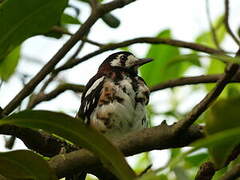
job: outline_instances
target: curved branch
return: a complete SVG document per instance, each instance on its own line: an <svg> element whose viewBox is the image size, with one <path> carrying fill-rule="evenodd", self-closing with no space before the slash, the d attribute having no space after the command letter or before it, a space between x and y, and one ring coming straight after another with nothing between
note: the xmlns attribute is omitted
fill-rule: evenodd
<svg viewBox="0 0 240 180"><path fill-rule="evenodd" d="M225 14L224 21L226 29L229 34L238 45L239 46L240 46L240 42L238 38L235 36L230 27L229 22L229 0L225 0Z"/></svg>
<svg viewBox="0 0 240 180"><path fill-rule="evenodd" d="M75 92L83 92L85 86L81 85L73 84L69 83L66 83L59 85L57 88L46 94L42 93L39 94L34 97L33 95L33 98L29 103L27 107L28 109L32 109L33 108L40 103L44 101L48 101L56 97L67 90L71 90Z"/></svg>
<svg viewBox="0 0 240 180"><path fill-rule="evenodd" d="M144 37L140 37L142 38L137 38L125 41L118 43L114 43L103 46L99 49L82 57L82 58L77 59L73 59L73 60L65 64L54 70L54 73L58 73L59 72L73 67L78 64L87 60L95 56L107 51L112 50L119 48L124 47L138 43L160 44L164 44L174 46L185 48L188 48L193 50L202 52L210 54L221 55L225 55L225 52L221 50L219 50L202 45L194 43L177 40L160 38Z"/></svg>

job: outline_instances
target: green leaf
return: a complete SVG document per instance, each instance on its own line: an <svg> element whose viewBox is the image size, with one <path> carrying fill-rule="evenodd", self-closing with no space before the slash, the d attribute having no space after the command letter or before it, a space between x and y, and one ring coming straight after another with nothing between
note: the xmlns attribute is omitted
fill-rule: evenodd
<svg viewBox="0 0 240 180"><path fill-rule="evenodd" d="M190 167L199 167L200 165L201 164L208 159L208 153L204 152L205 153L199 153L189 156L186 157L185 160L189 165L190 163Z"/></svg>
<svg viewBox="0 0 240 180"><path fill-rule="evenodd" d="M76 18L67 14L63 13L65 14L62 14L61 19L61 24L80 24L80 21Z"/></svg>
<svg viewBox="0 0 240 180"><path fill-rule="evenodd" d="M225 15L222 15L218 17L213 24L214 30L215 28L216 37L220 45L220 43L224 40L226 33L226 29L223 22L224 16ZM206 45L211 47L216 48L216 46L213 40L213 39L211 31L206 31L208 32L205 32L199 35L196 39L196 43L198 43Z"/></svg>
<svg viewBox="0 0 240 180"><path fill-rule="evenodd" d="M229 98L227 99L220 99L216 102L214 104L206 113L206 131L209 135L223 131L229 129L240 127L239 115L240 99L240 98ZM221 168L224 164L229 155L232 151L238 141L235 139L231 139L233 140L226 141L224 140L220 143L208 149L211 157L217 168Z"/></svg>
<svg viewBox="0 0 240 180"><path fill-rule="evenodd" d="M113 28L115 28L119 27L120 23L120 20L116 17L113 15L109 13L108 13L104 15L103 14L102 20L109 26Z"/></svg>
<svg viewBox="0 0 240 180"><path fill-rule="evenodd" d="M182 168L182 167L176 166L178 167L173 168L173 170L175 174L177 180L189 180L190 179L187 174L186 171L187 170Z"/></svg>
<svg viewBox="0 0 240 180"><path fill-rule="evenodd" d="M5 81L6 81L12 76L15 71L16 68L19 61L20 55L20 48L21 50L20 46L16 48L13 51L5 57L3 61L0 61L0 78Z"/></svg>
<svg viewBox="0 0 240 180"><path fill-rule="evenodd" d="M11 124L31 128L41 129L46 131L49 133L53 133L79 146L86 148L90 150L98 156L102 161L104 165L116 175L119 179L124 180L131 180L135 178L135 175L131 168L129 167L122 154L116 147L101 134L95 130L86 125L79 119L74 118L62 113L53 112L47 111L42 111L23 111L12 115L0 121L0 125L7 124Z"/></svg>
<svg viewBox="0 0 240 180"><path fill-rule="evenodd" d="M167 176L163 174L159 175L158 176L155 172L151 171L147 173L138 178L137 180L168 180Z"/></svg>
<svg viewBox="0 0 240 180"><path fill-rule="evenodd" d="M200 56L199 55L195 53L190 53L192 54L183 54L175 57L170 60L167 64L168 68L172 66L177 65L177 63L179 63L186 62L190 64L190 65L201 66L199 59Z"/></svg>
<svg viewBox="0 0 240 180"><path fill-rule="evenodd" d="M192 149L185 152L181 154L174 159L169 162L168 166L172 169L183 159L187 157L186 156L200 149L201 148L211 148L214 146L220 145L224 143L225 142L235 142L235 146L236 145L240 143L240 129L239 127L237 128L229 129L210 135L203 139L201 139L191 144ZM228 150L228 153L225 154L229 155L230 150L230 146L227 150ZM160 169L156 171L160 171L163 169ZM217 165L217 167L220 167L220 165ZM233 150L232 146L231 149L232 150Z"/></svg>
<svg viewBox="0 0 240 180"><path fill-rule="evenodd" d="M0 155L0 174L8 178L21 180L19 179L26 179L45 180L57 180L56 176L55 175L51 169L48 164L42 157L31 151L25 150L16 150L18 151L5 152L1 152Z"/></svg>
<svg viewBox="0 0 240 180"><path fill-rule="evenodd" d="M46 33L53 25L57 24L62 13L68 2L68 0L20 0L22 1L16 0L5 0L0 6L0 35L1 33L0 40L0 61L4 59L10 52L18 46L26 39L32 36Z"/></svg>
<svg viewBox="0 0 240 180"><path fill-rule="evenodd" d="M152 58L155 60L154 61L143 66L140 70L142 76L146 82L149 86L152 86L164 81L181 76L185 68L180 64L175 65L168 68L167 67L168 62L172 59L180 54L178 48L167 45L151 45L146 56L147 57ZM158 38L171 38L171 34L170 30L164 30L157 35Z"/></svg>

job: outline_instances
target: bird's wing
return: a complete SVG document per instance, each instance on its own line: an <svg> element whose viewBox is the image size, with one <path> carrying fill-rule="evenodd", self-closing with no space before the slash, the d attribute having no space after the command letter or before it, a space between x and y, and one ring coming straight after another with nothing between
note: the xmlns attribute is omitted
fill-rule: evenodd
<svg viewBox="0 0 240 180"><path fill-rule="evenodd" d="M81 104L79 111L77 115L77 116L82 118L87 123L89 123L90 117L91 114L96 107L98 103L101 93L105 79L105 76L100 75L96 75L92 78L91 78L87 84L85 89L82 95Z"/></svg>

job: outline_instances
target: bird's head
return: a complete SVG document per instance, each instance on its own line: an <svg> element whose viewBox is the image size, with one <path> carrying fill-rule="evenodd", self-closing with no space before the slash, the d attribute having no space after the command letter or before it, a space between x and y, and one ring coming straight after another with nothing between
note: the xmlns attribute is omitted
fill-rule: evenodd
<svg viewBox="0 0 240 180"><path fill-rule="evenodd" d="M99 71L108 71L112 70L117 69L121 71L126 71L132 73L130 72L137 74L137 72L138 68L144 64L145 64L152 61L152 59L148 58L137 58L131 53L126 51L123 51L119 52L112 54L106 58L99 68Z"/></svg>

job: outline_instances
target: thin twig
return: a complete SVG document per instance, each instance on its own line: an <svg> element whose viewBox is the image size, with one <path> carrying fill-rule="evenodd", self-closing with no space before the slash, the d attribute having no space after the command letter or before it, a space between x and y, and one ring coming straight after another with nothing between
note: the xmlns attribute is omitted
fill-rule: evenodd
<svg viewBox="0 0 240 180"><path fill-rule="evenodd" d="M38 84L51 72L52 72L56 65L69 51L78 41L80 39L87 33L96 21L106 13L114 9L122 7L134 1L135 0L115 0L108 3L104 4L100 6L94 11L91 14L84 24L82 24L78 31L72 36L49 61L25 86L7 105L3 110L2 114L7 115L13 111L22 101L24 99L33 92L33 91Z"/></svg>
<svg viewBox="0 0 240 180"><path fill-rule="evenodd" d="M229 0L225 0L225 16L224 21L226 29L229 34L237 44L239 46L240 46L240 42L239 40L234 34L230 27L229 22Z"/></svg>
<svg viewBox="0 0 240 180"><path fill-rule="evenodd" d="M53 71L56 73L71 68L76 65L89 59L95 56L107 51L112 50L119 48L128 46L134 44L140 43L159 44L164 44L178 47L187 48L198 51L211 54L218 55L225 55L225 53L224 51L208 47L207 46L194 43L177 40L160 38L142 37L141 38L137 38L121 42L117 43L113 43L103 46L99 49L82 57L82 58L72 60L71 62L66 63Z"/></svg>
<svg viewBox="0 0 240 180"><path fill-rule="evenodd" d="M221 49L221 47L220 47L216 32L214 26L213 26L210 14L209 1L210 0L206 0L205 2L206 6L206 11L207 17L211 32L213 41L215 45L217 48L217 49Z"/></svg>
<svg viewBox="0 0 240 180"><path fill-rule="evenodd" d="M84 86L83 85L79 85L67 83L66 83L59 85L57 88L46 94L42 93L41 93L37 95L36 94L34 98L33 96L33 100L31 100L27 107L28 109L32 109L33 108L40 103L44 101L48 101L56 97L67 90L71 90L75 92L82 92L84 90Z"/></svg>
<svg viewBox="0 0 240 180"><path fill-rule="evenodd" d="M221 93L226 85L229 83L232 78L236 73L239 68L239 65L237 64L229 64L229 65L226 69L226 71L224 75L218 80L216 86L193 108L191 112L187 114L185 118L179 121L175 125L174 130L176 134L180 134L180 133L185 131L190 125L194 123L194 122L210 105L210 104L214 102Z"/></svg>
<svg viewBox="0 0 240 180"><path fill-rule="evenodd" d="M214 83L218 81L223 75L224 74L215 74L213 75L204 75L189 77L184 77L171 80L161 83L150 88L150 91L153 92L164 89L169 88L171 88L186 85L190 85L202 83ZM232 80L232 82L240 82L240 78L239 80Z"/></svg>

